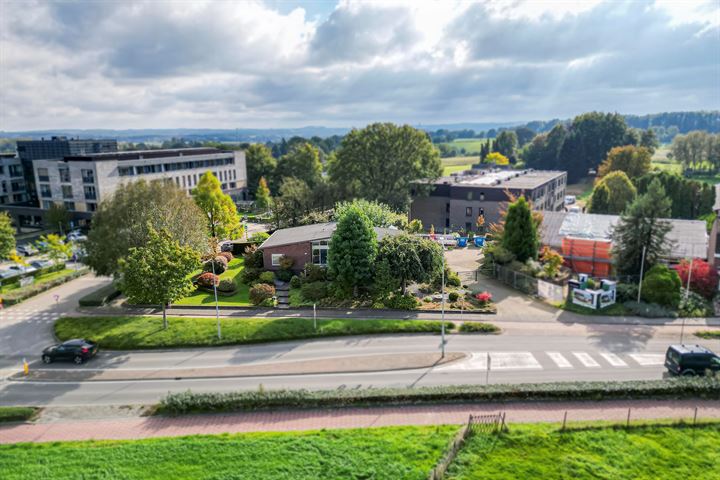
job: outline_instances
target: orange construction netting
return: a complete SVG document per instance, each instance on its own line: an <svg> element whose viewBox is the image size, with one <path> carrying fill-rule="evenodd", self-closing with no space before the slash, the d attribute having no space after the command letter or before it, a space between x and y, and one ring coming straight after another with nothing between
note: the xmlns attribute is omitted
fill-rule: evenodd
<svg viewBox="0 0 720 480"><path fill-rule="evenodd" d="M568 237L562 238L562 254L565 260L565 265L569 268L578 273L586 273L593 277L609 277L611 272L612 263L611 250L611 242L608 240L596 240Z"/></svg>

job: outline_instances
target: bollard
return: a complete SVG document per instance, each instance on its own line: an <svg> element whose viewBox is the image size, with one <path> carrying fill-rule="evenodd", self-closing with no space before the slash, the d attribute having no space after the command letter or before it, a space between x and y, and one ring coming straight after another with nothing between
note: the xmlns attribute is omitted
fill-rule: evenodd
<svg viewBox="0 0 720 480"><path fill-rule="evenodd" d="M25 358L23 358L23 372L25 376L29 375L29 365Z"/></svg>

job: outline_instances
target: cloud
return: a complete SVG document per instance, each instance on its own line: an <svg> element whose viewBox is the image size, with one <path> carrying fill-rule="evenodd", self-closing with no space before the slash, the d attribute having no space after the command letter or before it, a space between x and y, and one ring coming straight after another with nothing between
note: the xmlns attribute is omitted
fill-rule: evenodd
<svg viewBox="0 0 720 480"><path fill-rule="evenodd" d="M331 126L360 126L371 121L426 123L527 120L569 116L592 109L630 113L720 108L720 7L711 0L690 5L666 0L639 2L550 2L511 0L477 3L458 1L411 2L407 1L360 2L343 0L329 14L309 17L302 5L277 11L273 3L247 2L184 1L72 2L3 0L0 12L0 130L55 128L276 127L324 124Z"/></svg>

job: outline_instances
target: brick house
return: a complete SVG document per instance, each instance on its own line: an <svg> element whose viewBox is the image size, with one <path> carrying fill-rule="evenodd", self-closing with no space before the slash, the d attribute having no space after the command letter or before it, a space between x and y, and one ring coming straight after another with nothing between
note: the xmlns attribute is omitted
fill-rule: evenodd
<svg viewBox="0 0 720 480"><path fill-rule="evenodd" d="M264 268L268 270L278 270L280 257L284 255L294 259L293 270L299 271L303 269L306 263L312 263L317 265L326 266L330 240L337 226L336 222L330 222L276 230L259 248L263 253ZM402 232L396 229L374 227L379 242L387 235L396 235Z"/></svg>

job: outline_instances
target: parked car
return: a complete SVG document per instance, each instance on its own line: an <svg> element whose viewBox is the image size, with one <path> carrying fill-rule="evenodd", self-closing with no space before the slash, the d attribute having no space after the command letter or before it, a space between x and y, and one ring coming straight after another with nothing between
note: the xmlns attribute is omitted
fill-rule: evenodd
<svg viewBox="0 0 720 480"><path fill-rule="evenodd" d="M20 275L22 273L14 269L6 269L1 271L0 272L0 280L6 280Z"/></svg>
<svg viewBox="0 0 720 480"><path fill-rule="evenodd" d="M48 364L58 360L72 361L76 364L80 364L96 355L98 348L98 344L89 340L81 339L72 339L56 345L45 348L42 353L42 359L43 363Z"/></svg>
<svg viewBox="0 0 720 480"><path fill-rule="evenodd" d="M78 231L74 231L69 233L66 237L68 241L77 242L85 241L87 240L87 236Z"/></svg>
<svg viewBox="0 0 720 480"><path fill-rule="evenodd" d="M17 245L16 250L19 255L30 256L35 255L39 253L38 249L29 244L26 244L22 245Z"/></svg>
<svg viewBox="0 0 720 480"><path fill-rule="evenodd" d="M9 269L15 271L19 273L31 273L37 271L37 268L31 265L20 265L16 264L9 267Z"/></svg>
<svg viewBox="0 0 720 480"><path fill-rule="evenodd" d="M37 269L41 269L50 267L54 265L53 261L47 260L35 260L29 263L29 265Z"/></svg>
<svg viewBox="0 0 720 480"><path fill-rule="evenodd" d="M566 206L567 205L571 205L575 203L576 201L576 196L574 195L566 195L564 201Z"/></svg>
<svg viewBox="0 0 720 480"><path fill-rule="evenodd" d="M706 371L716 372L720 371L720 356L705 347L698 345L681 345L671 345L666 352L665 366L671 374L691 376L694 375L704 375Z"/></svg>

